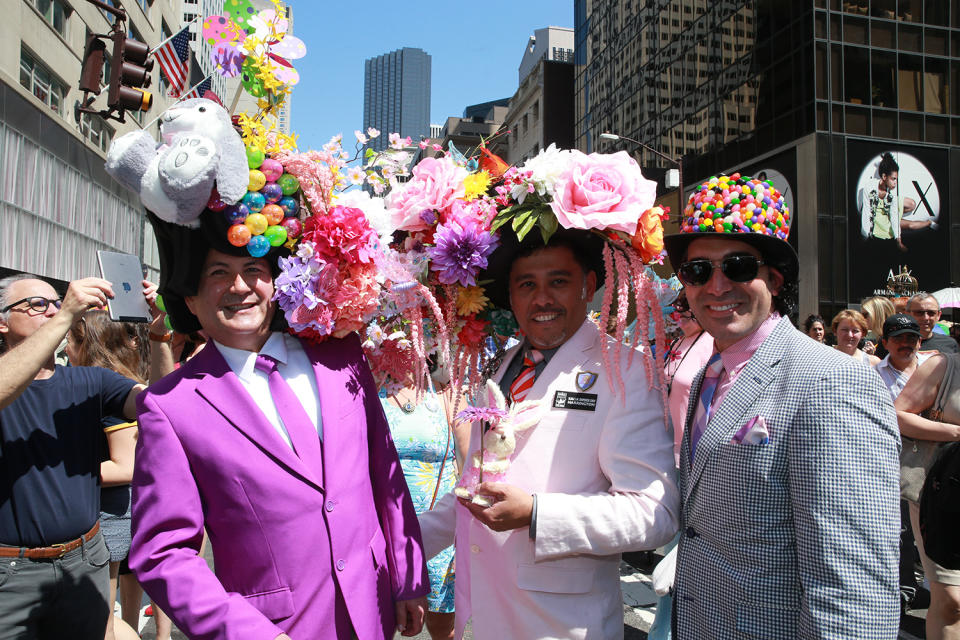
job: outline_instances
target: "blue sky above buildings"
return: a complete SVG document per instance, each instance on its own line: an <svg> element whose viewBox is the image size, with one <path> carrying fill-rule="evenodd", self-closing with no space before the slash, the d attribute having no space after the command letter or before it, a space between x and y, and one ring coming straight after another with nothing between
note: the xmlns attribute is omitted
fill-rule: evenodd
<svg viewBox="0 0 960 640"><path fill-rule="evenodd" d="M548 26L573 27L573 2L569 0L491 0L481 3L451 2L446 0L368 1L331 3L312 0L287 0L294 12L294 33L307 43L307 56L295 62L302 81L293 89L292 127L300 136L299 149L318 148L337 132L344 135L344 147L352 148L353 132L362 126L364 60L405 46L421 48L432 56L432 89L431 122L443 124L448 116L460 116L467 105L512 96L518 85L518 69L527 40L536 29Z"/></svg>

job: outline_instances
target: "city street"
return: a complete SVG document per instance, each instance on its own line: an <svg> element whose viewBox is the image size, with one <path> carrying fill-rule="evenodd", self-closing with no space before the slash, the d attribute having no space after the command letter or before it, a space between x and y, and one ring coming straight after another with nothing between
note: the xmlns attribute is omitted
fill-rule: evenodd
<svg viewBox="0 0 960 640"><path fill-rule="evenodd" d="M657 596L652 590L650 574L652 570L647 561L647 554L626 554L629 561L621 563L621 583L624 599L624 640L646 640L648 631L654 619ZM923 640L925 636L923 627L926 609L910 610L901 620L901 627L898 640ZM152 618L141 616L141 625L140 632L143 640L156 640L155 625ZM918 605L923 607L930 597L924 589L918 596ZM175 629L172 638L176 640L186 640L185 636ZM425 631L416 637L417 640L429 640L429 636ZM206 559L212 568L212 556L207 545ZM469 627L464 637L468 640L473 640Z"/></svg>

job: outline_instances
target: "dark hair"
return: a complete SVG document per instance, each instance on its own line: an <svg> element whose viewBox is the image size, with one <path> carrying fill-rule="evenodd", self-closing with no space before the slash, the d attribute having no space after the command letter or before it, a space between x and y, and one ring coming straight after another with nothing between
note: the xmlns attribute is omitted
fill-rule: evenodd
<svg viewBox="0 0 960 640"><path fill-rule="evenodd" d="M812 314L807 317L804 323L804 331L808 334L815 323L819 323L825 327L826 327L826 324L821 316L817 314Z"/></svg>
<svg viewBox="0 0 960 640"><path fill-rule="evenodd" d="M880 176L888 175L899 171L899 166L889 151L881 155L881 160L878 167L878 172Z"/></svg>

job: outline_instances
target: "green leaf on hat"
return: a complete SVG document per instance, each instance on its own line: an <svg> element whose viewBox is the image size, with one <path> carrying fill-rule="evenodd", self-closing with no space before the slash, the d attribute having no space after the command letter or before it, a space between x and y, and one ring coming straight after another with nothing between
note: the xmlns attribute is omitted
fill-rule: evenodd
<svg viewBox="0 0 960 640"><path fill-rule="evenodd" d="M544 244L548 244L551 237L555 233L559 226L558 221L553 211L548 208L542 212L539 218L539 225Z"/></svg>
<svg viewBox="0 0 960 640"><path fill-rule="evenodd" d="M522 241L526 235L536 224L538 216L534 215L532 209L518 229L516 218L513 224L517 235L518 241Z"/></svg>
<svg viewBox="0 0 960 640"><path fill-rule="evenodd" d="M518 239L522 240L522 236L519 235L519 229L526 225L527 221L533 216L534 212L533 208L525 208L514 216L512 223L512 227L515 232L518 232ZM536 220L534 217L534 223Z"/></svg>

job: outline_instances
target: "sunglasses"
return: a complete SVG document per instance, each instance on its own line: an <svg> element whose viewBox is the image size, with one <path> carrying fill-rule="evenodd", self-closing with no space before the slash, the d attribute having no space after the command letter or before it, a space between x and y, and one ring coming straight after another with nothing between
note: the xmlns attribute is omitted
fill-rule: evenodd
<svg viewBox="0 0 960 640"><path fill-rule="evenodd" d="M0 309L0 313L5 313L14 307L22 303L26 302L31 310L38 313L45 313L50 305L53 305L58 311L61 307L62 301L58 299L51 300L41 296L34 296L21 299Z"/></svg>
<svg viewBox="0 0 960 640"><path fill-rule="evenodd" d="M719 261L713 261L706 259L696 259L682 263L677 270L677 275L685 285L698 287L706 284L709 280L715 267L719 267L724 276L733 282L742 283L750 281L756 278L760 266L765 264L761 259L748 254L728 256Z"/></svg>

